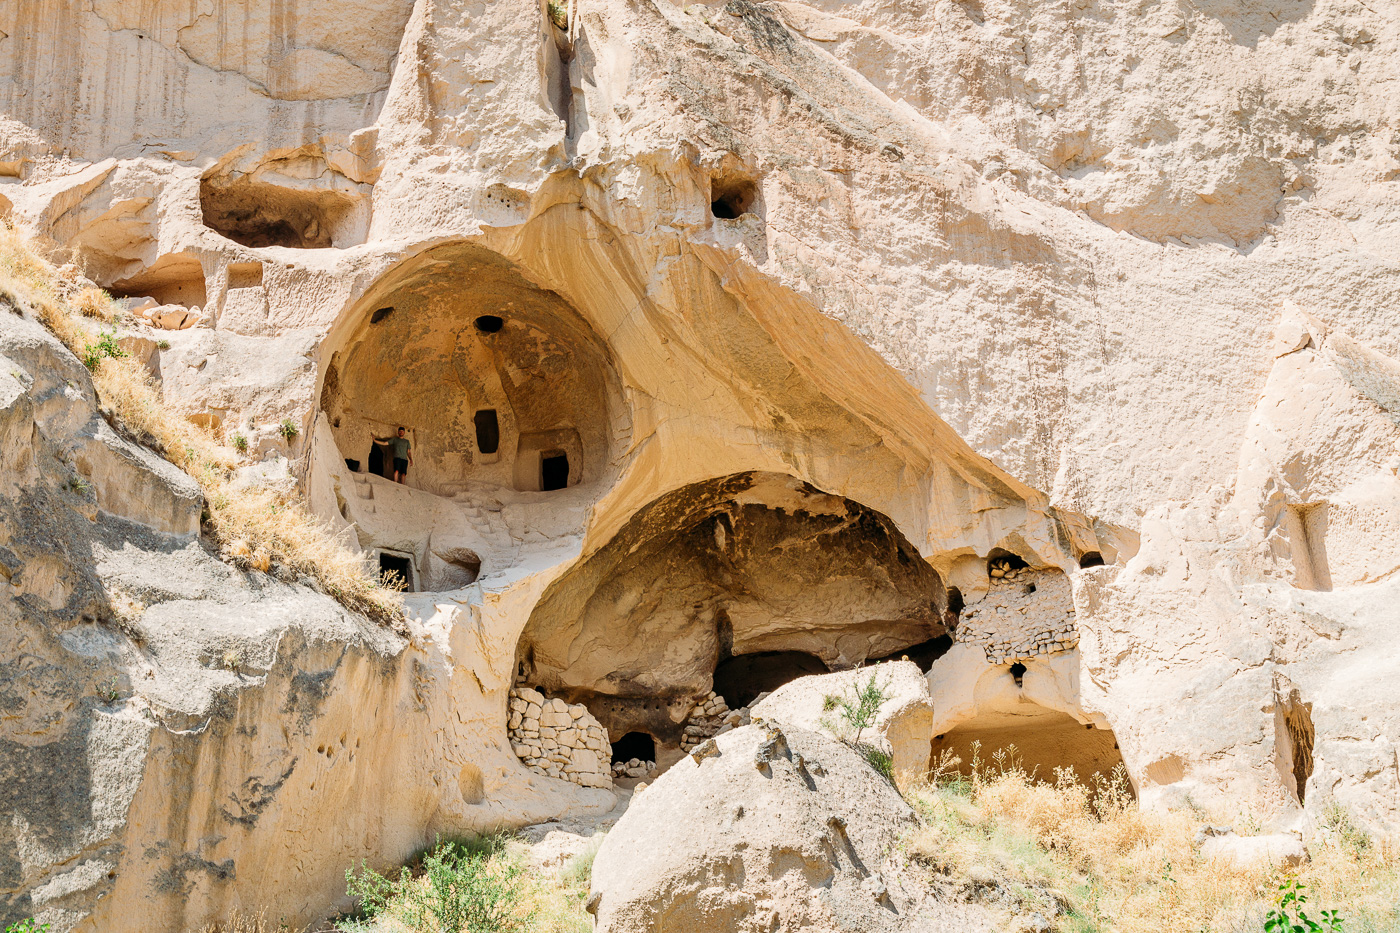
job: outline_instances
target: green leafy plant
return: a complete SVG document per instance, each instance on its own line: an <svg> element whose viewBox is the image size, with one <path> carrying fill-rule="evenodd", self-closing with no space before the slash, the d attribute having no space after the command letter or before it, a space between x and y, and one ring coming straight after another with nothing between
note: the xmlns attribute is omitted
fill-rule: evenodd
<svg viewBox="0 0 1400 933"><path fill-rule="evenodd" d="M157 349L164 351L171 348L170 340L162 338L156 342Z"/></svg>
<svg viewBox="0 0 1400 933"><path fill-rule="evenodd" d="M568 28L569 13L567 0L548 0L547 7L549 17L554 26L567 32Z"/></svg>
<svg viewBox="0 0 1400 933"><path fill-rule="evenodd" d="M98 686L97 691L98 696L105 703L109 705L115 703L120 695L118 678L114 676L107 681Z"/></svg>
<svg viewBox="0 0 1400 933"><path fill-rule="evenodd" d="M300 431L296 424L289 418L284 418L281 422L278 429L283 438L289 443L299 435Z"/></svg>
<svg viewBox="0 0 1400 933"><path fill-rule="evenodd" d="M231 444L236 451L241 454L246 454L249 447L249 442L247 436L240 432L235 432L230 439Z"/></svg>
<svg viewBox="0 0 1400 933"><path fill-rule="evenodd" d="M371 920L384 914L396 918L416 933L526 933L531 929L535 908L529 904L529 883L519 860L497 856L499 841L488 840L474 844L440 842L423 857L421 875L417 877L406 867L395 880L361 866L360 872L347 871L347 893L358 902L362 913Z"/></svg>
<svg viewBox="0 0 1400 933"><path fill-rule="evenodd" d="M85 496L91 488L91 484L82 477L76 474L72 474L68 478L65 485L72 492L81 496Z"/></svg>
<svg viewBox="0 0 1400 933"><path fill-rule="evenodd" d="M1344 933L1343 921L1337 910L1322 910L1320 922L1311 918L1302 907L1307 901L1306 886L1294 878L1279 884L1277 905L1266 916L1264 926L1265 933Z"/></svg>
<svg viewBox="0 0 1400 933"><path fill-rule="evenodd" d="M123 358L129 355L118 343L115 336L115 329L108 331L100 332L97 343L88 343L84 346L82 354L82 361L89 370L95 370L104 358Z"/></svg>
<svg viewBox="0 0 1400 933"><path fill-rule="evenodd" d="M16 923L8 925L5 929L5 933L46 933L50 928L50 924L46 923L41 925L36 922L34 918L27 918Z"/></svg>
<svg viewBox="0 0 1400 933"><path fill-rule="evenodd" d="M236 673L239 671L243 664L241 653L236 649L227 649L222 656L223 665L226 669Z"/></svg>
<svg viewBox="0 0 1400 933"><path fill-rule="evenodd" d="M891 755L880 748L869 744L857 745L857 749L876 772L890 782L894 783L893 760Z"/></svg>
<svg viewBox="0 0 1400 933"><path fill-rule="evenodd" d="M826 698L835 700L834 709L842 727L841 731L854 734L849 740L852 745L859 746L863 732L874 725L880 707L888 697L885 687L877 682L877 677L873 672L863 684L858 678L844 695Z"/></svg>

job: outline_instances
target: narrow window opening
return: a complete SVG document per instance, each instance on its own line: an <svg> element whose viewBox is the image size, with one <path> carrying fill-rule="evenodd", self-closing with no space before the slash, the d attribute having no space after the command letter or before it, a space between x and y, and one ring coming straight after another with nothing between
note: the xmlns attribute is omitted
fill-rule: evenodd
<svg viewBox="0 0 1400 933"><path fill-rule="evenodd" d="M626 763L634 759L644 762L655 761L655 738L649 734L640 732L629 732L616 742L612 743L612 763Z"/></svg>
<svg viewBox="0 0 1400 933"><path fill-rule="evenodd" d="M477 330L482 333L496 333L502 330L505 321L500 317L493 315L482 315L475 319L474 324Z"/></svg>
<svg viewBox="0 0 1400 933"><path fill-rule="evenodd" d="M379 565L381 576L387 583L401 582L407 591L413 591L413 585L412 562L410 557L381 551L379 555Z"/></svg>
<svg viewBox="0 0 1400 933"><path fill-rule="evenodd" d="M567 488L569 475L569 465L567 454L562 451L546 451L541 453L541 491L549 491Z"/></svg>
<svg viewBox="0 0 1400 933"><path fill-rule="evenodd" d="M495 454L499 447L500 436L497 412L493 409L485 409L475 412L474 419L477 447L482 454Z"/></svg>

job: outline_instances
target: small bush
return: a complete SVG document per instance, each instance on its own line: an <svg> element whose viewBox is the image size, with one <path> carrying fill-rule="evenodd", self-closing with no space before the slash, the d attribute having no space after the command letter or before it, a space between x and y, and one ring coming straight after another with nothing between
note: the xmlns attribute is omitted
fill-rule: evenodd
<svg viewBox="0 0 1400 933"><path fill-rule="evenodd" d="M249 448L249 442L247 436L239 432L235 432L231 437L230 441L233 448L240 454L246 455Z"/></svg>
<svg viewBox="0 0 1400 933"><path fill-rule="evenodd" d="M876 746L868 744L860 744L855 747L862 755L872 768L889 782L894 785L893 762L892 756Z"/></svg>
<svg viewBox="0 0 1400 933"><path fill-rule="evenodd" d="M289 443L297 437L300 433L298 426L289 418L284 418L279 425L278 430L282 437Z"/></svg>
<svg viewBox="0 0 1400 933"><path fill-rule="evenodd" d="M569 27L569 13L567 0L548 0L547 7L550 20L557 28L567 31Z"/></svg>
<svg viewBox="0 0 1400 933"><path fill-rule="evenodd" d="M1294 879L1281 882L1278 887L1278 898L1275 906L1266 917L1264 925L1265 933L1341 933L1345 929L1338 910L1325 910L1321 912L1321 922L1314 920L1304 911L1303 906L1307 901L1306 886Z"/></svg>
<svg viewBox="0 0 1400 933"><path fill-rule="evenodd" d="M8 925L5 930L5 933L47 933L51 925L47 923L40 925L32 918L27 918L16 923Z"/></svg>
<svg viewBox="0 0 1400 933"><path fill-rule="evenodd" d="M414 933L529 933L537 909L530 903L528 882L521 862L494 851L498 846L488 842L486 846L441 842L422 859L422 876L416 877L405 867L394 880L361 866L361 872L347 871L347 894L356 899L367 919L388 915L406 925Z"/></svg>
<svg viewBox="0 0 1400 933"><path fill-rule="evenodd" d="M86 343L83 348L81 356L84 365L91 371L95 371L104 359L108 358L115 359L125 358L129 355L117 342L115 336L115 329L109 331L101 332L97 343Z"/></svg>
<svg viewBox="0 0 1400 933"><path fill-rule="evenodd" d="M98 696L105 704L110 705L115 703L120 697L119 681L117 677L113 676L108 680L98 685L97 692Z"/></svg>
<svg viewBox="0 0 1400 933"><path fill-rule="evenodd" d="M877 682L877 675L873 672L863 684L858 677L844 695L824 698L824 709L836 711L838 723L835 729L852 746L859 747L863 732L874 725L881 705L889 698L884 686Z"/></svg>
<svg viewBox="0 0 1400 933"><path fill-rule="evenodd" d="M162 351L171 349L171 344L169 340L161 337L156 343L157 349Z"/></svg>

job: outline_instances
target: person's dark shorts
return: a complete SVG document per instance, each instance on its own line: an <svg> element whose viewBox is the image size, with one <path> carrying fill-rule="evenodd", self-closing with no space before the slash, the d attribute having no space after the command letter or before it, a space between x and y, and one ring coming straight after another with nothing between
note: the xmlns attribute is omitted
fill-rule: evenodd
<svg viewBox="0 0 1400 933"><path fill-rule="evenodd" d="M393 467L395 471L402 474L406 474L408 469L408 463L407 459L395 458L393 460Z"/></svg>

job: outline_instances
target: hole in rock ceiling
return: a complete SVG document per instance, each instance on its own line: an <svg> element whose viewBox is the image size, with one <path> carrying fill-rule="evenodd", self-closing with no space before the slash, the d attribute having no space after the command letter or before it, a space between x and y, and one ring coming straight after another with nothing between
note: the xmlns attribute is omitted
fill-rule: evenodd
<svg viewBox="0 0 1400 933"><path fill-rule="evenodd" d="M504 325L504 320L500 316L492 315L481 315L476 318L474 322L475 327L479 332L491 334L497 333L501 331Z"/></svg>

